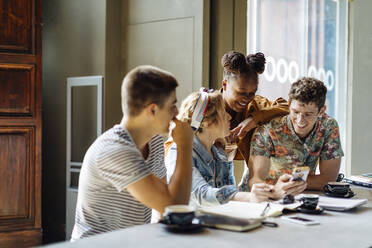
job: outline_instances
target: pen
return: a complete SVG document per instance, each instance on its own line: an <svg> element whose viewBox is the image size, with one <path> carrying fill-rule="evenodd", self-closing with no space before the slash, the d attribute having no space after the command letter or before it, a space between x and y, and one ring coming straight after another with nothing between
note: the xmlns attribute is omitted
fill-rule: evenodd
<svg viewBox="0 0 372 248"><path fill-rule="evenodd" d="M278 227L278 224L274 222L266 221L262 221L262 223L264 226L273 227ZM263 210L262 214L261 212L261 217L264 217L266 215L270 208L270 204L269 201Z"/></svg>
<svg viewBox="0 0 372 248"><path fill-rule="evenodd" d="M263 217L264 217L270 208L270 203L268 202L264 209L263 210L263 211L260 216Z"/></svg>

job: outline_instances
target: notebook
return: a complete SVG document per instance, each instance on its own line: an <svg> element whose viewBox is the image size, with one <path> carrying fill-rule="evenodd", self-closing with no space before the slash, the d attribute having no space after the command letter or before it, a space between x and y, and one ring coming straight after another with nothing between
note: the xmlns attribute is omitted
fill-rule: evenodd
<svg viewBox="0 0 372 248"><path fill-rule="evenodd" d="M235 218L244 219L258 219L262 220L266 217L273 217L281 215L284 208L291 209L295 209L302 204L298 202L291 204L284 205L276 203L270 203L268 208L267 206L268 202L257 203L243 202L235 201L231 201L225 204L216 206L202 206L199 210L200 212L205 213L217 215L227 216Z"/></svg>
<svg viewBox="0 0 372 248"><path fill-rule="evenodd" d="M338 198L322 196L319 196L319 201L318 205L323 208L327 210L342 211L346 211L362 205L367 203L368 199L350 199Z"/></svg>
<svg viewBox="0 0 372 248"><path fill-rule="evenodd" d="M227 216L208 214L203 214L205 215L196 216L199 221L201 225L220 229L235 231L247 231L258 227L262 225L262 221L259 219L244 219L231 217Z"/></svg>
<svg viewBox="0 0 372 248"><path fill-rule="evenodd" d="M369 177L361 175L356 175L358 176L350 176L343 179L343 181L356 185L361 186L372 188L372 177Z"/></svg>

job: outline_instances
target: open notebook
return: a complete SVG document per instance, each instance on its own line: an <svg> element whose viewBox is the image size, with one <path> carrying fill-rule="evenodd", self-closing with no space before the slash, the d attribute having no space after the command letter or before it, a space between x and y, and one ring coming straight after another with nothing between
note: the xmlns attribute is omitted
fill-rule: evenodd
<svg viewBox="0 0 372 248"><path fill-rule="evenodd" d="M199 209L200 212L218 215L228 216L236 218L245 219L263 219L266 217L273 217L281 215L284 208L291 209L295 209L302 204L297 202L296 203L284 205L276 203L270 203L269 208L265 210L266 206L267 206L267 202L259 203L254 203L234 201L231 201L225 204L216 206L204 206Z"/></svg>
<svg viewBox="0 0 372 248"><path fill-rule="evenodd" d="M204 206L198 209L201 214L202 214L199 218L202 225L223 229L237 231L245 231L253 229L262 225L263 221L266 217L273 217L281 215L284 208L291 209L295 209L302 204L300 203L296 203L284 205L270 202L270 203L265 202L261 203L252 203L233 201L231 201L225 204L216 206ZM265 225L270 225L268 221Z"/></svg>

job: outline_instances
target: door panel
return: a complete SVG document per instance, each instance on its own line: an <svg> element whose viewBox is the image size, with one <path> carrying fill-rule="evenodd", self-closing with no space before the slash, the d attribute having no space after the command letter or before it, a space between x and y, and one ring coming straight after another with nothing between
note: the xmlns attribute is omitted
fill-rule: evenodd
<svg viewBox="0 0 372 248"><path fill-rule="evenodd" d="M34 92L35 82L34 73L35 69L34 65L1 64L0 65L0 78L2 79L0 82L0 116L7 115L31 115L34 111Z"/></svg>
<svg viewBox="0 0 372 248"><path fill-rule="evenodd" d="M34 7L34 2L36 1L22 0L12 1L0 0L0 52L17 52L28 53L32 51L33 45L33 41L32 36L34 33L33 23Z"/></svg>
<svg viewBox="0 0 372 248"><path fill-rule="evenodd" d="M0 194L1 198L6 200L0 201L0 230L7 230L21 226L34 226L34 213L32 204L34 196L33 182L34 178L34 163L33 158L34 144L34 132L32 127L23 127L21 128L0 128L0 159L1 157L0 166Z"/></svg>
<svg viewBox="0 0 372 248"><path fill-rule="evenodd" d="M195 72L193 67L194 55L193 37L194 31L194 22L193 18L182 18L148 23L142 23L130 25L128 30L129 42L128 57L128 68L132 68L141 64L151 64L174 73L179 83L177 90L177 98L179 101L194 90L201 86L201 80L193 88L193 76ZM153 44L161 44L155 50ZM155 33L162 33L161 35L152 35ZM161 32L166 29L167 32Z"/></svg>
<svg viewBox="0 0 372 248"><path fill-rule="evenodd" d="M174 74L179 83L177 90L178 105L189 93L199 90L200 86L209 87L209 23L210 1L192 0L182 0L178 1L168 0L150 1L152 0L128 0L123 6L123 11L126 25L124 26L123 57L125 68L124 74L136 66L146 64L150 64L166 70Z"/></svg>

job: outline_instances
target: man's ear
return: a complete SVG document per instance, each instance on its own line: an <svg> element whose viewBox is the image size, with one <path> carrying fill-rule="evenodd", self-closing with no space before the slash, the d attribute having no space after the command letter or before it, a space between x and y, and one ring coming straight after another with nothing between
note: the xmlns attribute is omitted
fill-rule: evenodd
<svg viewBox="0 0 372 248"><path fill-rule="evenodd" d="M326 110L326 106L324 105L320 110L318 116L319 116L323 115Z"/></svg>
<svg viewBox="0 0 372 248"><path fill-rule="evenodd" d="M222 87L225 92L226 90L227 81L225 78L222 82Z"/></svg>
<svg viewBox="0 0 372 248"><path fill-rule="evenodd" d="M154 103L149 104L146 108L146 111L147 115L151 118L155 117L155 116L157 113L159 109L158 105Z"/></svg>

